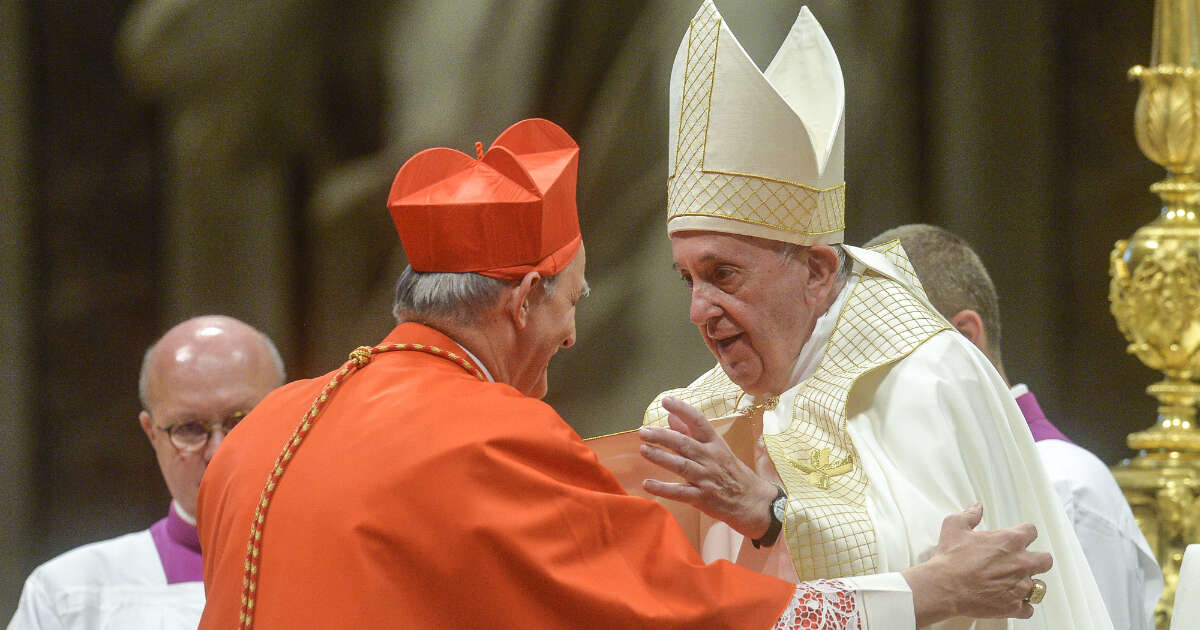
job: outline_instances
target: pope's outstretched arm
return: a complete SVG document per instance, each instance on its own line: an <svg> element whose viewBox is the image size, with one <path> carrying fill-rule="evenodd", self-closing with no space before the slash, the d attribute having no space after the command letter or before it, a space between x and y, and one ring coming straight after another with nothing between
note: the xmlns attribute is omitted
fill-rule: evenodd
<svg viewBox="0 0 1200 630"><path fill-rule="evenodd" d="M912 592L917 628L957 616L981 618L1031 618L1034 609L1026 598L1033 586L1032 576L1048 571L1053 563L1049 554L1025 550L1038 537L1035 526L1028 524L995 531L973 531L982 519L983 507L976 503L961 513L948 516L943 522L938 547L930 560L900 572ZM666 397L662 405L669 413L669 428L645 426L640 429L643 457L684 479L675 483L646 479L643 488L651 494L689 504L751 538L761 537L769 526L768 507L778 489L743 463L699 411L676 398ZM801 583L798 593L807 587Z"/></svg>

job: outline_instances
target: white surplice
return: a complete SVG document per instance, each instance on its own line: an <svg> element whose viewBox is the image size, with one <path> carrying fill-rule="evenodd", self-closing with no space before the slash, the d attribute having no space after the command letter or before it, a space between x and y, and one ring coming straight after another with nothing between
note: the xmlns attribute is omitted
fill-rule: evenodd
<svg viewBox="0 0 1200 630"><path fill-rule="evenodd" d="M148 529L73 549L39 566L27 578L17 610L7 630L196 630L205 601L202 581L168 584L160 556Z"/></svg>
<svg viewBox="0 0 1200 630"><path fill-rule="evenodd" d="M1035 433L1035 445L1048 476L1078 537L1115 628L1134 630L1155 630L1154 609L1163 591L1163 574L1152 551L1111 471L1099 458L1077 444L1052 437L1044 439ZM1024 397L1034 400L1024 383L1011 387L1012 396L1019 401Z"/></svg>
<svg viewBox="0 0 1200 630"><path fill-rule="evenodd" d="M1200 630L1200 544L1191 544L1186 547L1181 565L1175 598L1170 630Z"/></svg>

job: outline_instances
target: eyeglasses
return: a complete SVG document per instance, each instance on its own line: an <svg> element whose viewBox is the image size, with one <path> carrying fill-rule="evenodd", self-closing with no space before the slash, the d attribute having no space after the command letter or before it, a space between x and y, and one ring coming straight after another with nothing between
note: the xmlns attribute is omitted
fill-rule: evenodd
<svg viewBox="0 0 1200 630"><path fill-rule="evenodd" d="M212 432L218 428L227 436L247 413L243 411L238 411L221 422L209 423L194 421L173 424L166 427L155 426L155 428L165 432L176 449L183 452L193 452L201 450L206 446L211 438Z"/></svg>

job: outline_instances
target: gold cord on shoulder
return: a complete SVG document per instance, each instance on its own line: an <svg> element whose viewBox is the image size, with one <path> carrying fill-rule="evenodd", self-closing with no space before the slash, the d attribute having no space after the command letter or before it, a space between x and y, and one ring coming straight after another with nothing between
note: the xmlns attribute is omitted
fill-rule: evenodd
<svg viewBox="0 0 1200 630"><path fill-rule="evenodd" d="M360 346L350 353L349 357L349 361L353 363L356 368L360 369L366 365L370 360L374 350L369 346Z"/></svg>
<svg viewBox="0 0 1200 630"><path fill-rule="evenodd" d="M433 346L418 344L392 344L376 346L360 346L350 353L348 360L327 383L300 421L275 461L265 486L256 505L246 553L239 620L239 629L250 630L253 624L259 575L262 541L266 517L274 494L289 463L315 423L320 413L335 389L353 373L364 368L376 354L393 351L416 351L434 355L454 362L481 381L487 381L482 372L466 358Z"/></svg>

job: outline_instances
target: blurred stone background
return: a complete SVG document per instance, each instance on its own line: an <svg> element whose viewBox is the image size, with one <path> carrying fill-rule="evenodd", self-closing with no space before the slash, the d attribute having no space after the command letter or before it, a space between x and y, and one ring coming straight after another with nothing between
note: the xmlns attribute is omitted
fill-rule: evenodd
<svg viewBox="0 0 1200 630"><path fill-rule="evenodd" d="M593 293L579 308L579 344L553 365L549 400L584 437L631 428L656 392L688 382L712 363L686 316L686 291L672 270L664 232L667 81L672 57L698 0L551 1L445 0L422 2L283 0L165 0L74 2L0 1L0 474L0 623L8 619L29 570L72 546L145 527L161 516L169 498L137 422L136 380L142 351L167 327L188 316L216 312L243 318L277 339L294 379L333 370L356 345L376 342L390 330L391 286L404 260L383 204L392 175L411 153L435 144L470 151L476 139L486 144L515 119L541 115L562 124L582 145L579 199ZM1108 251L1158 212L1147 186L1163 176L1136 148L1131 125L1137 87L1124 78L1129 66L1148 62L1153 3L1012 0L997 2L811 0L810 5L838 51L847 83L847 241L858 244L895 223L922 221L943 225L971 239L994 275L1002 299L1004 353L1010 378L1028 383L1061 429L1110 463L1128 455L1123 436L1153 422L1154 404L1142 391L1156 376L1129 355L1108 311ZM765 67L802 3L717 1L750 54Z"/></svg>

